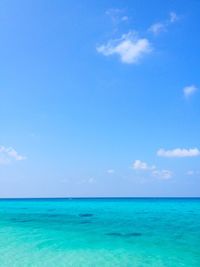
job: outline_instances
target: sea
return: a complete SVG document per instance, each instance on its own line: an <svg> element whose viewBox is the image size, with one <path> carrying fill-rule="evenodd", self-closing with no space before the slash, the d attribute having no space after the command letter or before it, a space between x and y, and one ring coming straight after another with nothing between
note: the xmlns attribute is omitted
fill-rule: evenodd
<svg viewBox="0 0 200 267"><path fill-rule="evenodd" d="M64 198L60 199L0 199L0 267L149 267L200 267L200 198Z"/></svg>

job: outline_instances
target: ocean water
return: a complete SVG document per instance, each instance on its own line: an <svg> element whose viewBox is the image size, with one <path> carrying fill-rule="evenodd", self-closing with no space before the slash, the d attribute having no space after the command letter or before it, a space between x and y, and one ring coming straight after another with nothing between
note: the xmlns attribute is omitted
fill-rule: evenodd
<svg viewBox="0 0 200 267"><path fill-rule="evenodd" d="M78 199L48 199L44 200L0 200L0 267L49 267L53 266L60 267L64 266L79 267L144 267L148 266L159 267L200 267L200 199Z"/></svg>

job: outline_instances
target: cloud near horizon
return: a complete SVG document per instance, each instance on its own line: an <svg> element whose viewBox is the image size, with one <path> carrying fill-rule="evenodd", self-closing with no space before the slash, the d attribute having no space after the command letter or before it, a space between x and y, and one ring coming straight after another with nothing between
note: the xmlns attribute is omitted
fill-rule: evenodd
<svg viewBox="0 0 200 267"><path fill-rule="evenodd" d="M180 157L195 157L200 155L200 150L196 148L187 149L183 148L184 149L178 148L170 150L160 149L157 151L157 156L163 157L167 157L171 158L176 157L182 158Z"/></svg>
<svg viewBox="0 0 200 267"><path fill-rule="evenodd" d="M118 39L113 39L109 41L105 44L101 45L96 48L98 53L99 52L105 56L118 55L123 63L130 64L134 64L138 62L144 55L150 53L152 49L149 40L145 38L138 38L137 34L136 33L131 31L126 34L124 34Z"/></svg>
<svg viewBox="0 0 200 267"><path fill-rule="evenodd" d="M151 166L147 164L147 163L140 160L135 160L133 163L133 169L139 171L145 171L149 173L151 175L157 178L165 180L171 179L173 175L172 171L163 169L159 169L154 165Z"/></svg>
<svg viewBox="0 0 200 267"><path fill-rule="evenodd" d="M160 179L164 179L166 180L171 179L173 175L172 171L168 170L154 170L152 173L152 175Z"/></svg>
<svg viewBox="0 0 200 267"><path fill-rule="evenodd" d="M11 160L20 161L25 160L26 158L26 157L19 154L14 148L10 147L6 148L5 146L0 146L0 164L6 164L10 163Z"/></svg>

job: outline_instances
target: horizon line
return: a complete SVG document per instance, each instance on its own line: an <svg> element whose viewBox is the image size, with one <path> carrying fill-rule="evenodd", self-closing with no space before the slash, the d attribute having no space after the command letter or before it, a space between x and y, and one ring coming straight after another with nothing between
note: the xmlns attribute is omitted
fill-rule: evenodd
<svg viewBox="0 0 200 267"><path fill-rule="evenodd" d="M0 197L0 201L3 200L72 200L83 199L81 200L88 199L126 199L200 199L200 196L145 196L135 197L131 196L125 197L127 196L121 197L117 197L119 196L111 197L107 196L105 197L102 196L98 197Z"/></svg>

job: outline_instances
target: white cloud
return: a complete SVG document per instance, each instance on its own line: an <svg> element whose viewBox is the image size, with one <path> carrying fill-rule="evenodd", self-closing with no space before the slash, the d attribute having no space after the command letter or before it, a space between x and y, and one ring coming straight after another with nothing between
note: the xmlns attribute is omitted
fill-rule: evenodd
<svg viewBox="0 0 200 267"><path fill-rule="evenodd" d="M147 163L140 160L135 160L133 163L133 169L138 170L150 170L155 169L155 166L149 166Z"/></svg>
<svg viewBox="0 0 200 267"><path fill-rule="evenodd" d="M160 179L164 179L168 180L166 179L171 179L173 175L173 173L169 170L154 170L152 173L152 175Z"/></svg>
<svg viewBox="0 0 200 267"><path fill-rule="evenodd" d="M196 86L192 85L188 86L187 86L183 88L183 92L185 97L187 98L194 94L197 90L198 90Z"/></svg>
<svg viewBox="0 0 200 267"><path fill-rule="evenodd" d="M148 38L139 38L135 31L129 31L128 33L124 34L118 39L112 39L105 43L96 47L97 52L101 53L105 56L118 55L120 59L123 63L132 64L136 63L145 55L152 51L152 46ZM174 12L170 12L168 19L162 22L157 22L151 25L148 30L149 31L156 35L161 32L166 31L169 25L177 21L179 16ZM113 23L117 26L121 22L129 20L128 16L122 14L124 11L120 9L107 9L106 13L111 19Z"/></svg>
<svg viewBox="0 0 200 267"><path fill-rule="evenodd" d="M96 183L96 179L93 177L88 177L90 178L85 178L78 181L77 184L81 184L79 185L84 184L92 184Z"/></svg>
<svg viewBox="0 0 200 267"><path fill-rule="evenodd" d="M200 154L200 150L196 148L187 149L175 148L177 149L170 150L160 149L157 151L157 155L161 157L192 157L199 156Z"/></svg>
<svg viewBox="0 0 200 267"><path fill-rule="evenodd" d="M112 174L116 172L115 171L114 169L108 169L107 172L108 174Z"/></svg>
<svg viewBox="0 0 200 267"><path fill-rule="evenodd" d="M6 164L10 162L11 160L22 161L20 160L24 160L27 158L23 156L18 153L14 148L10 147L7 148L3 146L0 146L0 164Z"/></svg>
<svg viewBox="0 0 200 267"><path fill-rule="evenodd" d="M139 160L135 160L133 164L133 168L136 170L147 170L148 168L148 166L146 162L143 162Z"/></svg>
<svg viewBox="0 0 200 267"><path fill-rule="evenodd" d="M128 16L124 16L120 19L123 21L128 21L129 19L129 17Z"/></svg>
<svg viewBox="0 0 200 267"><path fill-rule="evenodd" d="M172 178L173 174L170 170L161 169L163 170L158 169L155 165L149 166L147 163L140 160L135 160L133 164L133 168L134 170L145 171L151 175L155 177L160 179L167 180L171 178Z"/></svg>
<svg viewBox="0 0 200 267"><path fill-rule="evenodd" d="M188 175L194 175L194 171L190 170L192 171L188 171L187 174Z"/></svg>
<svg viewBox="0 0 200 267"><path fill-rule="evenodd" d="M124 10L122 9L115 8L111 8L111 9L106 10L105 14L110 17L113 23L114 24L116 25L120 23L121 22L127 21L129 19L128 16L124 15L122 14L124 14Z"/></svg>
<svg viewBox="0 0 200 267"><path fill-rule="evenodd" d="M149 29L149 32L150 30L153 34L157 35L155 34L158 34L163 31L166 31L166 25L160 22L157 23L153 24L152 24Z"/></svg>
<svg viewBox="0 0 200 267"><path fill-rule="evenodd" d="M172 23L176 22L179 18L175 12L170 12L169 16L170 14L170 20L169 18L170 23Z"/></svg>
<svg viewBox="0 0 200 267"><path fill-rule="evenodd" d="M106 56L114 55L114 54L118 55L123 63L131 64L136 63L137 63L140 58L151 51L151 46L149 40L145 38L138 38L135 32L130 32L126 34L123 34L121 38L119 39L110 40L108 43L97 47L97 51L102 54Z"/></svg>
<svg viewBox="0 0 200 267"><path fill-rule="evenodd" d="M189 176L199 175L200 173L200 171L190 170L185 174Z"/></svg>
<svg viewBox="0 0 200 267"><path fill-rule="evenodd" d="M88 180L88 183L92 184L93 183L96 181L94 177L90 177Z"/></svg>
<svg viewBox="0 0 200 267"><path fill-rule="evenodd" d="M169 14L169 18L166 20L161 22L157 22L151 25L148 30L154 34L156 35L162 32L167 31L168 27L172 24L176 22L178 19L178 17L176 13L174 12L170 12Z"/></svg>
<svg viewBox="0 0 200 267"><path fill-rule="evenodd" d="M191 170L186 173L186 174L190 176L194 175L196 173L192 170Z"/></svg>

